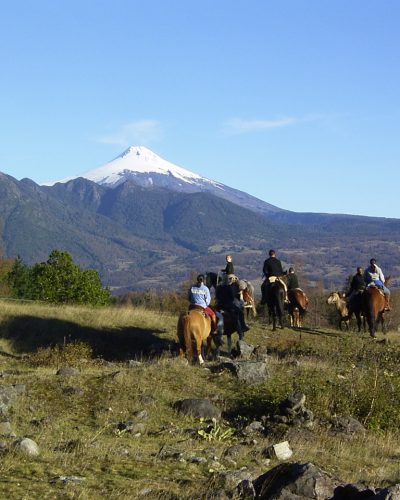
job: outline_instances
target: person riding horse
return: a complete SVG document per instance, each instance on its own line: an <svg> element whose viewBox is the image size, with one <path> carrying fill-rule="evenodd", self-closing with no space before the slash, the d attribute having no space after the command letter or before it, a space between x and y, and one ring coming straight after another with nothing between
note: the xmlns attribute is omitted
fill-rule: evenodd
<svg viewBox="0 0 400 500"><path fill-rule="evenodd" d="M353 312L356 316L359 324L362 305L362 295L366 287L364 276L364 269L359 266L356 271L356 274L352 278L350 284L350 288L348 292L344 294L344 298L346 299L348 307L348 317L352 317Z"/></svg>
<svg viewBox="0 0 400 500"><path fill-rule="evenodd" d="M237 278L233 274L225 277L223 284L218 285L216 290L217 310L221 311L225 311L233 315L235 326L241 340L244 336L244 332L248 331L249 327L245 323L243 309L239 304L239 287L237 283Z"/></svg>
<svg viewBox="0 0 400 500"><path fill-rule="evenodd" d="M267 301L267 297L270 286L281 276L287 274L283 269L281 261L277 258L275 250L271 249L269 252L269 257L264 261L263 268L263 273L264 281L261 287L262 295L262 302L264 305ZM285 301L288 302L287 291L287 287L285 283L281 280L283 285L285 293Z"/></svg>
<svg viewBox="0 0 400 500"><path fill-rule="evenodd" d="M364 277L366 284L367 288L371 286L376 286L381 289L382 289L385 297L385 311L390 311L391 310L389 302L390 302L390 291L385 285L385 278L382 271L380 267L377 266L375 257L370 260L370 266L366 269L364 273Z"/></svg>
<svg viewBox="0 0 400 500"><path fill-rule="evenodd" d="M188 292L188 299L190 304L188 309L195 309L202 308L205 314L207 314L211 319L211 332L214 333L217 328L217 322L215 312L209 307L211 300L211 296L208 287L204 284L205 278L203 274L199 274L196 279L196 283L192 285Z"/></svg>
<svg viewBox="0 0 400 500"><path fill-rule="evenodd" d="M288 291L296 288L300 288L299 285L299 283L297 275L296 275L293 267L290 267L288 273L287 283L287 287Z"/></svg>
<svg viewBox="0 0 400 500"><path fill-rule="evenodd" d="M226 265L224 269L221 269L221 272L225 273L225 275L234 275L234 268L231 255L226 255Z"/></svg>

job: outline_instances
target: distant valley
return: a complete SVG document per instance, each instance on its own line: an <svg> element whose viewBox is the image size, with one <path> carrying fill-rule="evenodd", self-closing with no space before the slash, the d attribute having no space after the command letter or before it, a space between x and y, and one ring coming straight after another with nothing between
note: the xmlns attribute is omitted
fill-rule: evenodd
<svg viewBox="0 0 400 500"><path fill-rule="evenodd" d="M278 208L242 192L204 178L166 162L146 148L134 147L103 167L83 176L41 187L28 178L19 181L5 174L0 174L0 245L8 257L20 256L28 263L45 260L52 249L57 248L69 251L80 266L97 268L104 282L116 293L132 290L161 289L178 289L191 272L219 271L224 265L224 257L227 252L233 253L236 273L256 282L260 281L263 261L269 248L275 248L286 266L295 265L304 287L341 287L357 265L366 266L371 256L376 257L386 273L392 275L392 286L400 285L400 220L344 215L294 213Z"/></svg>

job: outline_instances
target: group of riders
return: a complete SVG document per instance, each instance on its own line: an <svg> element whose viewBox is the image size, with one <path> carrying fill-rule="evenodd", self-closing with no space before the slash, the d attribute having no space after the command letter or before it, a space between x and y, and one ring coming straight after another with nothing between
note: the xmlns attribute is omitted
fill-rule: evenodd
<svg viewBox="0 0 400 500"><path fill-rule="evenodd" d="M385 306L384 310L389 311L391 310L390 303L390 291L385 284L385 278L381 268L377 264L376 259L372 258L369 265L365 270L361 267L357 267L356 273L351 279L349 291L345 293L345 297L350 305L351 306L364 291L366 289L370 287L376 287L383 291L385 299Z"/></svg>
<svg viewBox="0 0 400 500"><path fill-rule="evenodd" d="M244 333L250 329L246 324L244 317L242 293L247 287L247 283L243 280L239 280L235 274L231 255L226 255L226 267L221 270L223 276L221 283L217 284L215 293L216 299L216 304L215 308L210 308L211 296L209 288L205 285L205 276L201 274L197 276L196 283L191 286L188 293L189 306L189 310L194 309L202 308L205 314L209 316L211 320L211 333L216 333L218 324L218 320L222 320L222 316L223 312L230 314L233 319L234 326L239 335L239 339L243 339Z"/></svg>
<svg viewBox="0 0 400 500"><path fill-rule="evenodd" d="M217 285L215 294L216 300L216 306L211 308L211 297L210 290L206 283L206 275L198 274L196 282L190 288L188 292L189 309L199 309L211 318L211 334L217 333L218 321L223 319L223 313L230 315L233 321L234 329L239 333L239 338L243 339L245 332L250 329L246 324L244 316L244 309L243 292L249 284L244 280L240 280L234 273L234 267L231 255L227 255L225 268L221 269L222 279ZM284 290L284 301L288 304L288 290L300 289L298 279L293 267L289 268L288 272L284 271L281 261L276 256L276 251L271 249L268 253L268 257L264 262L262 271L264 280L261 286L262 297L261 304L268 304L270 289L276 281L281 283ZM385 310L390 310L390 291L385 285L385 279L381 269L374 258L370 260L370 264L365 270L361 267L357 267L357 272L352 278L349 291L344 295L350 304L367 288L371 286L381 289L385 297ZM281 278L285 276L285 281Z"/></svg>
<svg viewBox="0 0 400 500"><path fill-rule="evenodd" d="M248 282L240 279L235 275L232 255L226 255L226 267L221 270L222 280L217 284L215 293L216 303L215 307L210 307L211 301L210 289L206 284L206 277L202 274L198 275L196 281L190 288L188 292L189 310L194 309L200 309L211 318L211 332L216 334L218 322L224 313L230 315L233 321L234 329L238 332L240 340L244 338L244 333L250 329L245 321L244 314L244 309L243 292L248 288ZM263 270L263 276L264 280L261 287L262 295L261 303L265 305L268 301L268 295L271 285L278 279L283 285L285 296L285 302L288 302L288 290L299 288L298 278L294 271L294 267L290 267L288 272L284 271L281 261L277 258L275 250L270 250L268 258L264 261ZM280 278L286 274L286 283Z"/></svg>

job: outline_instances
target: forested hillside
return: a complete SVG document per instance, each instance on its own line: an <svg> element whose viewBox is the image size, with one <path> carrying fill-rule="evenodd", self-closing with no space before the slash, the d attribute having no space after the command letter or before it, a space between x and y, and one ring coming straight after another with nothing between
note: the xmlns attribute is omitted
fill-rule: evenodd
<svg viewBox="0 0 400 500"><path fill-rule="evenodd" d="M299 214L282 210L265 216L208 193L181 193L162 188L140 187L129 181L114 188L106 187L81 178L52 186L40 186L28 179L19 181L0 173L0 243L7 257L21 256L28 264L43 261L54 248L68 251L80 266L98 269L104 283L117 292L155 288L175 288L193 272L218 271L223 265L225 252L233 253L237 274L257 281L261 275L262 263L269 248L275 247L286 266L296 265L304 286L322 286L329 288L340 286L357 265L366 265L372 256L376 257L386 273L392 275L392 285L399 283L400 269L400 220L326 214Z"/></svg>

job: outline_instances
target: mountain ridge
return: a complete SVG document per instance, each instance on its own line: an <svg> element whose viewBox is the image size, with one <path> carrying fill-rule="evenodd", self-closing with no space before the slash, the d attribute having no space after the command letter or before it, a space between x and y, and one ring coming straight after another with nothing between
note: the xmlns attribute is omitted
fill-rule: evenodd
<svg viewBox="0 0 400 500"><path fill-rule="evenodd" d="M69 251L80 266L97 268L104 282L116 292L154 288L176 289L192 272L203 272L220 269L224 262L224 253L234 253L236 273L259 283L265 252L274 246L286 266L295 265L302 279L310 286L339 287L357 265L365 265L372 256L377 257L387 274L392 274L392 285L400 282L400 220L338 214L297 213L278 208L244 193L225 186L214 189L205 189L203 184L184 183L168 174L151 173L153 182L144 184L146 173L142 172L115 184L99 183L78 176L65 182L41 186L29 179L18 180L0 172L0 243L8 257L20 255L28 263L44 260L54 248Z"/></svg>

